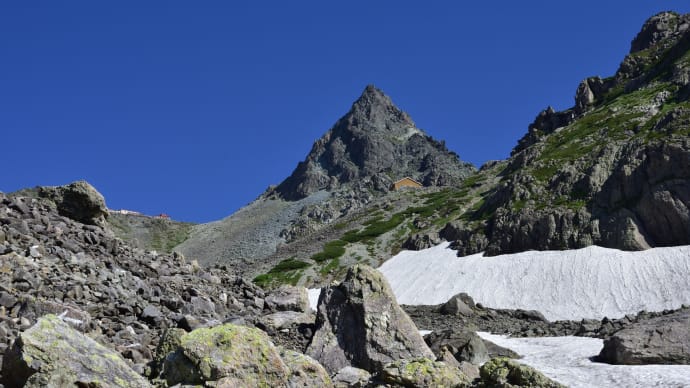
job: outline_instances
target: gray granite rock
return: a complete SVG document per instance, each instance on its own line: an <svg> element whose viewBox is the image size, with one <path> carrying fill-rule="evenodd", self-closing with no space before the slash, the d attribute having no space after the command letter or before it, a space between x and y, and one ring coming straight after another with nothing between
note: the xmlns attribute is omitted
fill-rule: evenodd
<svg viewBox="0 0 690 388"><path fill-rule="evenodd" d="M319 361L329 372L334 373L346 366L352 366L374 372L378 371L387 363L403 359L423 357L436 359L410 319L398 305L388 283L380 273L372 268L362 265L357 265L349 269L345 279L341 284L324 289L319 300L316 324L316 331L306 353Z"/></svg>
<svg viewBox="0 0 690 388"><path fill-rule="evenodd" d="M617 332L604 341L604 346L598 357L599 361L615 364L639 365L644 364L690 364L690 309L685 309L674 313L633 324Z"/></svg>

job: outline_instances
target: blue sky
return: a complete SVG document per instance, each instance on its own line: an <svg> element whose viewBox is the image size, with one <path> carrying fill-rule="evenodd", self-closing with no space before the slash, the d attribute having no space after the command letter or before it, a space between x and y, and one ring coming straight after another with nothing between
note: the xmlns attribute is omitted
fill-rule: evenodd
<svg viewBox="0 0 690 388"><path fill-rule="evenodd" d="M490 159L505 159L538 112L550 104L559 110L571 107L578 81L590 75L611 76L630 47L630 42L648 17L662 10L690 11L688 1L644 1L515 2L309 1L196 1L68 1L25 1L0 3L0 167L0 192L39 185L58 185L85 178L105 195L109 207L139 210L148 214L168 213L175 219L200 222L223 218L257 197L268 185L280 183L307 154L313 142L332 126L370 82L381 88L428 133L477 166Z"/></svg>

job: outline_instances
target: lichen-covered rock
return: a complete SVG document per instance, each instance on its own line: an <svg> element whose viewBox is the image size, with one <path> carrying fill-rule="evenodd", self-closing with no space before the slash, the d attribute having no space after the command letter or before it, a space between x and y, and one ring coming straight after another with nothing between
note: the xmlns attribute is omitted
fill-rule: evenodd
<svg viewBox="0 0 690 388"><path fill-rule="evenodd" d="M270 293L265 299L265 307L272 311L287 311L306 312L310 311L307 289L303 287L298 287L287 285L283 285Z"/></svg>
<svg viewBox="0 0 690 388"><path fill-rule="evenodd" d="M397 303L389 285L381 273L372 268L361 264L350 268L344 281L339 285L326 288L320 295L316 324L316 331L306 352L321 363L329 372L334 373L346 366L353 366L377 373L385 364L398 360L423 357L435 359L434 355L424 342L415 325Z"/></svg>
<svg viewBox="0 0 690 388"><path fill-rule="evenodd" d="M553 381L545 376L540 372L526 365L520 364L507 358L494 358L483 365L480 369L481 382L478 387L491 388L515 388L519 387L542 388L565 388L565 386Z"/></svg>
<svg viewBox="0 0 690 388"><path fill-rule="evenodd" d="M294 351L283 349L280 354L282 359L290 370L290 375L287 386L290 388L307 387L315 387L326 388L333 387L333 383L324 367L311 357Z"/></svg>
<svg viewBox="0 0 690 388"><path fill-rule="evenodd" d="M149 387L148 381L132 370L118 354L73 329L54 315L47 315L39 319L37 323L18 337L11 348L7 351L3 359L2 376L4 385L12 387L80 386L85 387Z"/></svg>
<svg viewBox="0 0 690 388"><path fill-rule="evenodd" d="M217 327L197 329L180 337L180 345L175 352L167 356L164 363L162 376L169 385L181 384L201 384L208 381L229 380L240 382L245 386L262 387L279 387L287 384L290 371L281 358L278 351L265 333L257 329L229 324L225 324Z"/></svg>
<svg viewBox="0 0 690 388"><path fill-rule="evenodd" d="M616 364L638 365L643 364L690 364L690 310L684 309L677 312L634 324L617 332L611 337L604 341L604 346L597 358L601 361Z"/></svg>
<svg viewBox="0 0 690 388"><path fill-rule="evenodd" d="M74 182L64 186L50 187L39 187L39 196L47 198L55 203L60 214L85 224L103 225L109 213L103 196L92 186L87 182L82 180Z"/></svg>
<svg viewBox="0 0 690 388"><path fill-rule="evenodd" d="M458 368L450 366L442 362L434 361L427 358L418 358L416 359L400 360L386 365L381 372L380 376L383 381L387 383L407 387L467 387L471 386L471 380L461 372Z"/></svg>

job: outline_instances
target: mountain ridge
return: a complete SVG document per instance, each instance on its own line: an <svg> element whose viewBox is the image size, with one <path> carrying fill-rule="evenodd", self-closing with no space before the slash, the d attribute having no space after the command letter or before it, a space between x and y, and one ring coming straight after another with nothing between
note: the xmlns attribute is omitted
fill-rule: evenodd
<svg viewBox="0 0 690 388"><path fill-rule="evenodd" d="M408 176L428 187L456 185L476 170L474 166L460 160L457 154L448 150L443 142L437 141L418 128L407 113L398 108L389 97L373 85L368 85L346 114L341 118L320 138L314 143L304 161L300 162L291 175L278 185L271 187L254 201L223 220L195 226L188 239L174 248L187 256L196 258L202 263L243 263L243 267L255 269L260 261L274 254L279 247L314 233L329 225L335 224L344 217L365 208L375 200L391 192L391 183Z"/></svg>

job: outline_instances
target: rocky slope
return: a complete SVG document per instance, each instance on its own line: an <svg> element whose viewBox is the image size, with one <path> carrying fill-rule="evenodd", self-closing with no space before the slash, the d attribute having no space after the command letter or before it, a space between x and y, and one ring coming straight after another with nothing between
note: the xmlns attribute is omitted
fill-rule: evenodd
<svg viewBox="0 0 690 388"><path fill-rule="evenodd" d="M351 268L345 281L333 288L320 302L318 317L309 310L306 288L282 287L268 293L242 278L235 277L227 267L203 268L178 254L168 255L130 247L103 225L86 224L75 219L100 220L107 210L102 196L86 182L52 188L65 195L36 197L16 193L10 197L0 193L0 384L8 387L71 386L165 387L179 384L213 386L339 387L360 386L422 387L432 385L472 387L483 386L505 374L539 377L539 386L553 386L553 382L531 369L497 360L502 374L482 377L478 365L456 359L452 354L437 355L429 349L414 325L397 303L381 273L363 265ZM456 343L458 336L453 337L457 352L478 361L469 347ZM74 210L68 218L60 213L63 206ZM339 339L343 336L352 339L345 348ZM443 338L433 342L440 353Z"/></svg>
<svg viewBox="0 0 690 388"><path fill-rule="evenodd" d="M650 18L632 43L630 51L614 76L604 79L594 77L584 80L577 89L575 107L561 112L548 108L539 114L499 174L500 183L487 187L475 212L465 215L448 226L441 235L454 242L461 255L484 251L490 255L535 249L539 250L578 248L594 244L602 246L630 250L639 250L657 246L684 245L690 243L690 168L690 100L690 16L666 12ZM486 179L490 172L480 173L476 179Z"/></svg>
<svg viewBox="0 0 690 388"><path fill-rule="evenodd" d="M389 193L391 183L408 176L430 187L458 185L462 180L476 170L472 165L463 162L441 142L435 140L418 128L407 114L396 107L388 96L370 84L348 112L320 139L316 141L305 160L299 164L291 176L233 215L223 220L195 227L187 240L175 248L186 256L198 259L202 264L213 263L240 264L251 269L257 261L273 254L280 245L287 244L317 232L326 226L338 223L342 218L368 206L371 202Z"/></svg>

